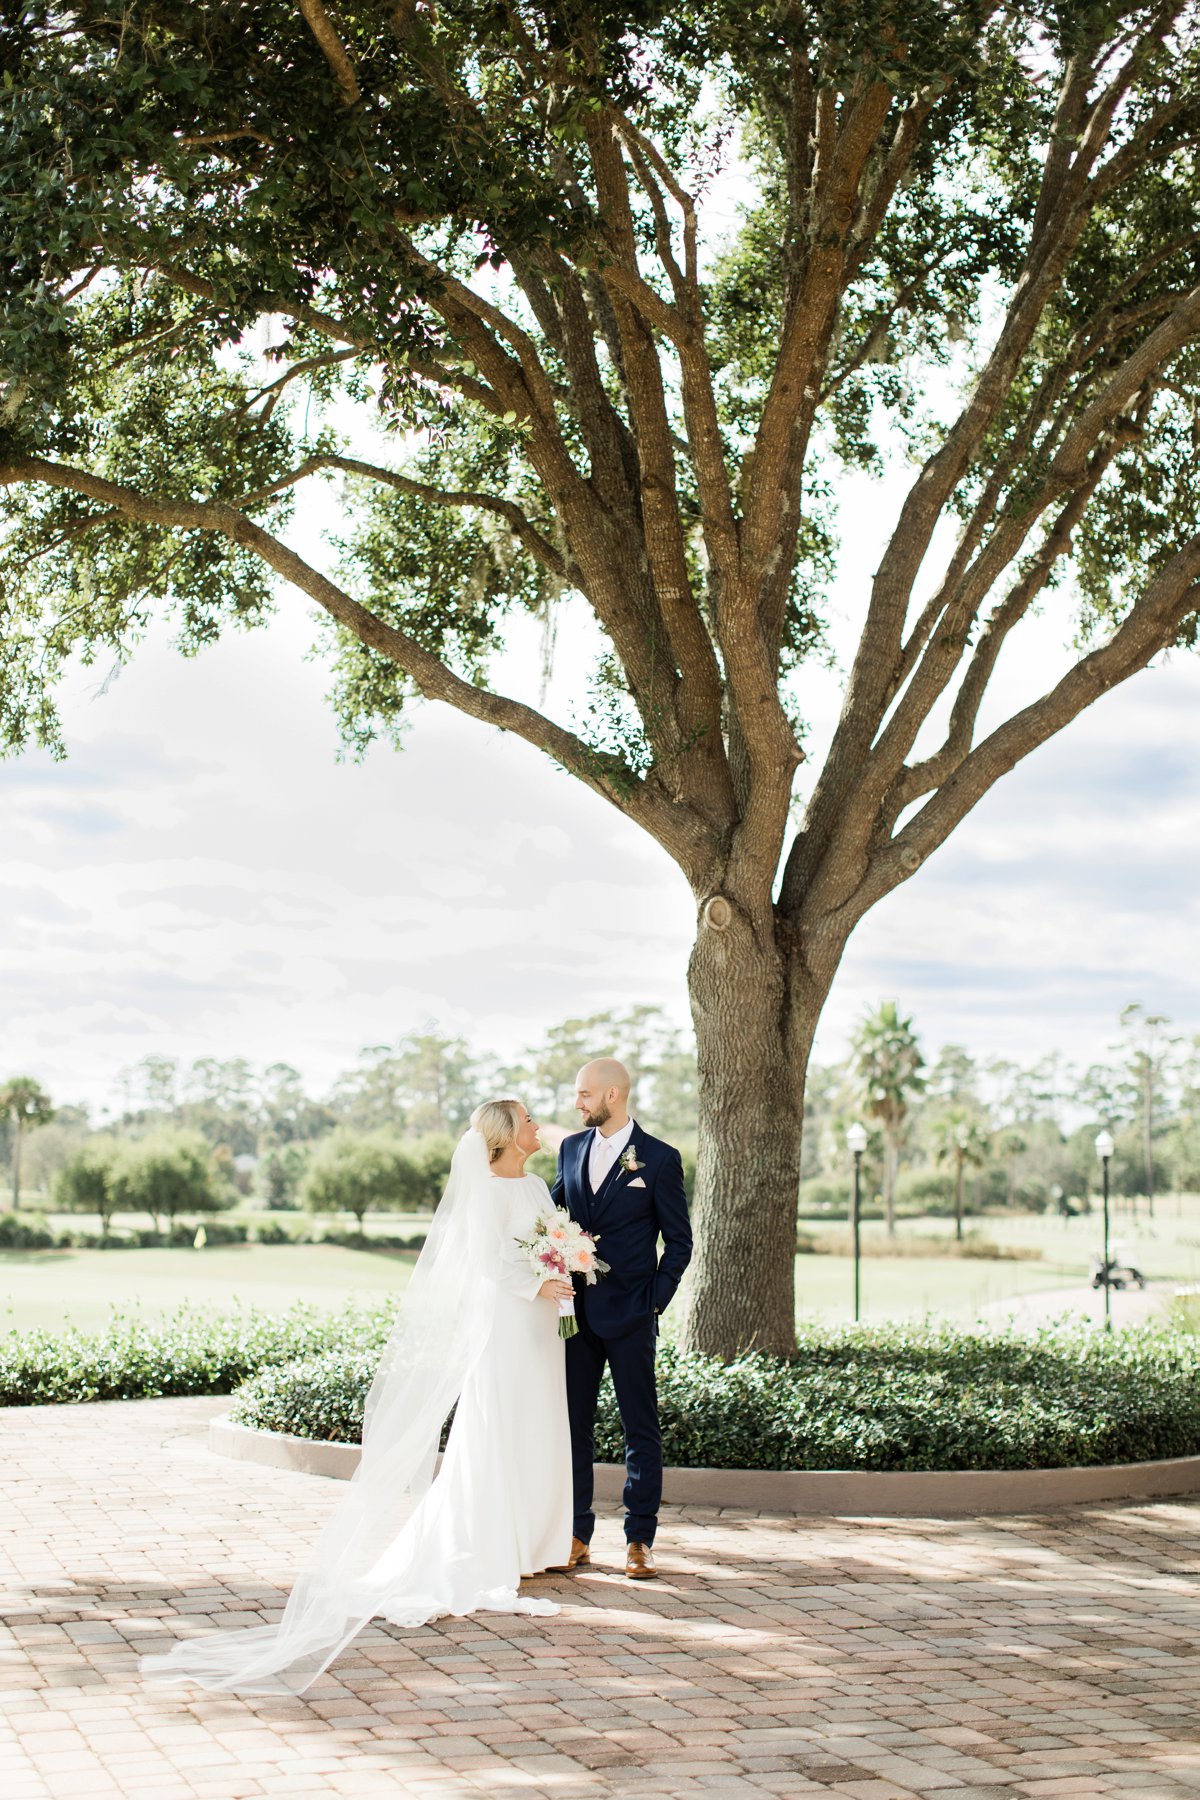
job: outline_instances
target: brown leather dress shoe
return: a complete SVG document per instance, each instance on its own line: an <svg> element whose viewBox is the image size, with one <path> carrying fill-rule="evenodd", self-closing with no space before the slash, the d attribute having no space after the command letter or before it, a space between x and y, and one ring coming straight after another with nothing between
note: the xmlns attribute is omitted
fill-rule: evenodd
<svg viewBox="0 0 1200 1800"><path fill-rule="evenodd" d="M626 1577L636 1580L654 1578L658 1575L651 1546L630 1540L627 1546Z"/></svg>
<svg viewBox="0 0 1200 1800"><path fill-rule="evenodd" d="M590 1564L590 1552L588 1544L582 1540L572 1536L571 1547L567 1564L550 1566L547 1573L560 1573L571 1572L578 1567Z"/></svg>

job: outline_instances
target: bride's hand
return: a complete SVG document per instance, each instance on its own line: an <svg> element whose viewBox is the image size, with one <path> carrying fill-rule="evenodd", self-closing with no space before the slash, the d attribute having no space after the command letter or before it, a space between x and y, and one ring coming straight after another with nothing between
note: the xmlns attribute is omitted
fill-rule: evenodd
<svg viewBox="0 0 1200 1800"><path fill-rule="evenodd" d="M538 1137L540 1149L556 1155L568 1133L565 1128L555 1124L547 1123L538 1126Z"/></svg>
<svg viewBox="0 0 1200 1800"><path fill-rule="evenodd" d="M538 1291L538 1297L552 1299L556 1302L562 1299L572 1298L574 1292L572 1282L554 1276L543 1283Z"/></svg>

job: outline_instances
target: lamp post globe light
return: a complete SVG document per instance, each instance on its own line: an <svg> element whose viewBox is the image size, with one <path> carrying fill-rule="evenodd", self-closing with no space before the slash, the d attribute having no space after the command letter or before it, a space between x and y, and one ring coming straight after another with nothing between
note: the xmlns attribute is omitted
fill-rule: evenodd
<svg viewBox="0 0 1200 1800"><path fill-rule="evenodd" d="M860 1320L860 1195L861 1159L867 1145L868 1135L862 1124L856 1121L846 1132L846 1141L853 1158L853 1178L851 1216L853 1245L854 1297L853 1316L856 1323Z"/></svg>
<svg viewBox="0 0 1200 1800"><path fill-rule="evenodd" d="M1114 1141L1108 1130L1102 1130L1095 1139L1095 1147L1102 1169L1103 1225L1102 1279L1104 1292L1105 1329L1111 1332L1111 1298L1109 1232L1110 1219L1109 1212L1109 1196L1110 1192L1109 1167L1114 1148Z"/></svg>

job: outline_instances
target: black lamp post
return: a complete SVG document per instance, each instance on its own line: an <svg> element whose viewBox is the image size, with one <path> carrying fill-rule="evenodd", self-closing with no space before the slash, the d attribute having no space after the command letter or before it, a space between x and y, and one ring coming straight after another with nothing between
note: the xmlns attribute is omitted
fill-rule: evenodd
<svg viewBox="0 0 1200 1800"><path fill-rule="evenodd" d="M1096 1152L1102 1167L1103 1223L1103 1247L1102 1276L1104 1291L1105 1329L1111 1332L1111 1294L1109 1238L1110 1214L1109 1207L1110 1185L1110 1162L1114 1149L1114 1141L1108 1130L1099 1132L1095 1140Z"/></svg>
<svg viewBox="0 0 1200 1800"><path fill-rule="evenodd" d="M860 1194L861 1160L868 1141L866 1129L860 1123L856 1123L846 1131L847 1145L853 1155L853 1180L851 1218L853 1246L854 1282L854 1321L860 1322Z"/></svg>

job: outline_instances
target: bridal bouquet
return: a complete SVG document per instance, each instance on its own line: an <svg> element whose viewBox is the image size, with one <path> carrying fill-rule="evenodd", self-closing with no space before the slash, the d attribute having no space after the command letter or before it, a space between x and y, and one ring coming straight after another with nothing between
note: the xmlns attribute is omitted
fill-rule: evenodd
<svg viewBox="0 0 1200 1800"><path fill-rule="evenodd" d="M540 1215L529 1239L517 1239L518 1247L528 1254L531 1269L545 1280L557 1277L566 1278L579 1273L589 1285L594 1285L598 1277L608 1272L609 1266L596 1255L596 1239L579 1225L564 1208L551 1208ZM558 1301L559 1333L565 1340L578 1332L573 1297Z"/></svg>

